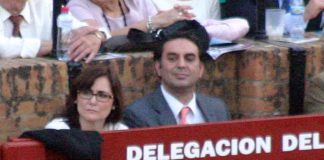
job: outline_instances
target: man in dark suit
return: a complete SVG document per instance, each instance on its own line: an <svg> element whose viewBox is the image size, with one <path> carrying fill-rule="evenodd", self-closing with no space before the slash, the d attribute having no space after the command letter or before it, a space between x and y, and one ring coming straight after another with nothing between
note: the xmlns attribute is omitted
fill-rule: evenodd
<svg viewBox="0 0 324 160"><path fill-rule="evenodd" d="M126 125L127 125L131 128L146 127L182 124L192 124L216 121L222 121L230 119L226 104L219 98L205 96L195 92L195 87L196 83L201 77L204 71L204 65L202 61L206 55L209 40L208 35L205 29L197 23L200 27L192 32L180 32L168 38L158 47L154 53L155 69L161 80L161 86L157 88L154 92L138 100L126 108L123 119Z"/></svg>

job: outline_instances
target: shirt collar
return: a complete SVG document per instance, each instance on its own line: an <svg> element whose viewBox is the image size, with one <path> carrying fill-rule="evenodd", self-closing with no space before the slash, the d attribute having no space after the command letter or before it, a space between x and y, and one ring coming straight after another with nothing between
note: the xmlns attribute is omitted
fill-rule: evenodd
<svg viewBox="0 0 324 160"><path fill-rule="evenodd" d="M161 89L162 93L175 117L179 117L178 116L182 108L186 106L190 108L194 115L196 114L198 109L197 106L196 99L196 95L194 92L192 98L189 102L188 104L184 104L177 99L170 93L167 91L163 85L161 85Z"/></svg>
<svg viewBox="0 0 324 160"><path fill-rule="evenodd" d="M1 14L0 19L1 23L2 23L10 17L10 13L4 8L0 5L0 16Z"/></svg>
<svg viewBox="0 0 324 160"><path fill-rule="evenodd" d="M21 13L20 13L24 18L24 19L27 23L31 23L32 22L31 15L31 11L29 7L29 3L31 2L27 1L25 6Z"/></svg>

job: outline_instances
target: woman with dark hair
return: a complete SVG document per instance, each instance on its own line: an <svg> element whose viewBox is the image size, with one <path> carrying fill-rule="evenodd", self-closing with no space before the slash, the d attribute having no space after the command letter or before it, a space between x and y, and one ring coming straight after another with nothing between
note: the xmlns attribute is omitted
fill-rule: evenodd
<svg viewBox="0 0 324 160"><path fill-rule="evenodd" d="M128 127L123 124L119 121L121 117L123 105L123 101L120 82L117 77L107 66L98 65L85 68L77 78L73 81L71 93L67 99L65 112L59 117L55 118L44 127L47 129L63 129L78 128L82 130L94 131L98 131L117 130L127 129Z"/></svg>

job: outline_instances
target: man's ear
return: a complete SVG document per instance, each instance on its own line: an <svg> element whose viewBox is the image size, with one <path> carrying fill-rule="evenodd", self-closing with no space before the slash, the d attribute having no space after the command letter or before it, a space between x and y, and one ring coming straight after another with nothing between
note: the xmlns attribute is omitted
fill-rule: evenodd
<svg viewBox="0 0 324 160"><path fill-rule="evenodd" d="M155 70L156 72L159 77L161 76L160 70L161 68L161 64L159 60L157 60L154 62Z"/></svg>
<svg viewBox="0 0 324 160"><path fill-rule="evenodd" d="M203 75L205 70L205 65L202 63L200 63L199 68L200 72L199 70L199 78L202 78Z"/></svg>

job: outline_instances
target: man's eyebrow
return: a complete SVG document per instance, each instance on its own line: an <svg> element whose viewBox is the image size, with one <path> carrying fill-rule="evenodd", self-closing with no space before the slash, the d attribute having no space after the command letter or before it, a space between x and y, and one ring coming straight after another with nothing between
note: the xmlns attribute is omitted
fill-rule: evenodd
<svg viewBox="0 0 324 160"><path fill-rule="evenodd" d="M173 52L167 52L164 54L171 55L177 55L177 53Z"/></svg>

